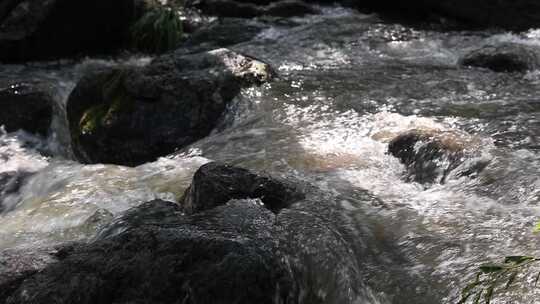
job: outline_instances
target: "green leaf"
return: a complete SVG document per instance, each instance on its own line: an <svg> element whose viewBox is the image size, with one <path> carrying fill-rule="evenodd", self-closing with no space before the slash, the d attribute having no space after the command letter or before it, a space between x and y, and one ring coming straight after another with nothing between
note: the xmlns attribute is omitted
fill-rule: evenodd
<svg viewBox="0 0 540 304"><path fill-rule="evenodd" d="M161 6L157 5L154 9L150 10L143 16L139 20L135 22L131 28L132 45L136 48L143 51L154 53L164 52L176 48L182 37L182 23L180 19L180 8L174 5L166 6Z"/></svg>
<svg viewBox="0 0 540 304"><path fill-rule="evenodd" d="M533 233L540 233L540 222L536 224L533 230Z"/></svg>
<svg viewBox="0 0 540 304"><path fill-rule="evenodd" d="M493 273L501 271L505 269L505 266L498 264L484 264L479 267L481 271L482 272L486 274L491 273Z"/></svg>
<svg viewBox="0 0 540 304"><path fill-rule="evenodd" d="M467 294L462 296L460 300L457 304L465 304L466 302L472 294L472 292L470 292Z"/></svg>
<svg viewBox="0 0 540 304"><path fill-rule="evenodd" d="M506 257L505 258L504 263L513 263L517 265L521 264L527 261L535 259L533 258L535 257L527 256L508 256Z"/></svg>

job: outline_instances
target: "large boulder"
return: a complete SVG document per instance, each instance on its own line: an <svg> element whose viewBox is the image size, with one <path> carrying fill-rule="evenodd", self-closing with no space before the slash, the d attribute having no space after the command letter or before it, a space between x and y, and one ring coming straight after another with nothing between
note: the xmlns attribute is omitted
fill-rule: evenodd
<svg viewBox="0 0 540 304"><path fill-rule="evenodd" d="M70 96L67 105L67 112L74 153L80 161L88 163L112 163L126 165L138 165L168 154L209 134L225 110L228 104L239 92L242 87L264 83L273 77L273 72L268 64L223 48L203 53L186 55L170 54L157 58L148 67L116 69L92 73L81 80Z"/></svg>
<svg viewBox="0 0 540 304"><path fill-rule="evenodd" d="M22 129L29 132L42 135L46 135L51 124L53 114L54 100L54 92L52 86L48 83L40 81L21 81L11 80L9 81L0 81L0 107L3 111L0 111L0 125L4 126L6 131L10 132Z"/></svg>
<svg viewBox="0 0 540 304"><path fill-rule="evenodd" d="M252 172L248 170L219 163L210 163L203 166L196 172L191 185L186 191L181 202L184 211L195 212L229 204L232 200L246 204L256 197L261 205L276 214L270 235L276 244L275 257L287 265L293 284L287 288L289 294L285 303L354 303L370 299L362 279L362 271L358 259L364 256L364 249L356 247L351 240L361 237L348 222L339 202L346 200L321 191L315 187L290 177L286 179ZM363 203L367 203L373 198L366 194ZM240 202L236 199L248 199Z"/></svg>
<svg viewBox="0 0 540 304"><path fill-rule="evenodd" d="M101 0L94 1L74 0L9 0L0 6L0 62L50 59L81 54L109 53L124 45L128 37L131 24L142 14L144 0L119 0L115 1Z"/></svg>
<svg viewBox="0 0 540 304"><path fill-rule="evenodd" d="M184 215L184 209L177 204L156 200L132 209L103 229L92 242L69 247L58 254L60 261L18 282L4 302L11 304L20 303L237 303L357 303L360 299L370 301L364 292L359 258L364 255L348 242L363 235L350 233L351 224L341 213L338 202L343 200L321 192L315 188L292 180L287 182L267 176L262 176L246 170L215 163L203 167L185 195L196 206L190 215ZM254 188L256 192L249 192L250 184L256 179L265 184ZM277 200L282 209L270 211ZM281 191L303 195L285 195L273 191ZM201 193L205 189L215 193Z"/></svg>
<svg viewBox="0 0 540 304"><path fill-rule="evenodd" d="M382 0L351 0L349 1L343 1L363 9L367 9L408 21L418 22L433 21L444 19L450 19L458 22L461 26L468 27L497 27L515 30L526 30L532 28L540 27L540 2L533 0L499 1L483 0L414 0L404 1Z"/></svg>
<svg viewBox="0 0 540 304"><path fill-rule="evenodd" d="M435 183L444 183L449 177L452 172L456 177L465 176L474 177L487 166L489 160L480 157L479 152L482 143L474 138L465 137L464 135L453 132L447 132L432 130L419 130L417 129L402 133L394 138L389 144L388 150L390 154L398 158L407 167L407 179L420 183L430 184Z"/></svg>
<svg viewBox="0 0 540 304"><path fill-rule="evenodd" d="M284 266L273 254L274 245L267 231L271 229L274 215L257 204L232 203L192 217L181 217L175 204L161 201L152 201L128 213L123 219L126 231L119 234L109 234L90 245L77 248L59 263L52 265L40 273L25 281L6 303L216 303L271 303L287 294L287 284L279 284L288 277ZM155 217L156 208L160 216Z"/></svg>
<svg viewBox="0 0 540 304"><path fill-rule="evenodd" d="M18 289L6 303L217 303L284 303L291 285L290 276L285 264L275 255L275 245L270 234L276 216L255 202L232 201L228 204L190 217L182 217L176 204L159 201L153 201L131 211L118 222L102 235L100 239L90 245L77 248L59 263L52 265L43 271L24 281Z"/></svg>
<svg viewBox="0 0 540 304"><path fill-rule="evenodd" d="M521 44L513 43L502 43L497 45L488 45L473 51L467 54L460 60L460 64L464 66L480 67L490 69L497 72L524 72L536 69L540 66L540 51L533 47Z"/></svg>

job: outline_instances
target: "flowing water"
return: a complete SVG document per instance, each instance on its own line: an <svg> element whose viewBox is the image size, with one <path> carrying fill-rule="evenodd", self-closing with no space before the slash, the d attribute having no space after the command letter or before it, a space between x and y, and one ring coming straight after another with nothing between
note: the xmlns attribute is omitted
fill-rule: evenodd
<svg viewBox="0 0 540 304"><path fill-rule="evenodd" d="M17 74L52 80L58 84L58 112L48 139L35 138L21 131L0 135L0 172L16 171L33 173L24 183L19 192L3 198L10 210L0 215L0 248L31 248L48 246L66 241L88 239L104 224L126 209L155 198L177 201L197 168L210 160L224 161L255 170L305 180L328 192L350 198L342 201L343 213L358 230L358 238L350 242L366 243L370 256L363 257L363 282L371 291L369 297L352 298L350 303L457 303L462 287L472 280L478 264L512 255L540 255L540 239L532 230L540 218L540 100L536 94L540 89L540 70L525 74L495 73L487 70L460 68L457 63L460 56L487 43L518 42L540 47L540 29L518 34L499 32L442 32L380 22L378 18L337 7L323 8L320 15L281 20L270 25L263 19L266 28L250 41L230 47L268 62L278 71L279 79L273 83L245 90L232 103L227 114L210 136L171 156L134 168L111 165L82 165L70 159L63 108L69 92L84 71L96 66L121 64L142 65L149 63L149 58L120 59L113 61L90 59L77 63L66 62L23 66L2 66L2 76ZM389 140L410 129L426 129L448 131L470 143L469 148L476 152L474 161L487 161L489 165L475 178L450 174L444 184L424 185L406 180L406 168L387 152ZM540 291L532 287L534 276L527 283L517 284L500 295L491 303L540 303ZM364 189L379 199L377 204L356 198Z"/></svg>

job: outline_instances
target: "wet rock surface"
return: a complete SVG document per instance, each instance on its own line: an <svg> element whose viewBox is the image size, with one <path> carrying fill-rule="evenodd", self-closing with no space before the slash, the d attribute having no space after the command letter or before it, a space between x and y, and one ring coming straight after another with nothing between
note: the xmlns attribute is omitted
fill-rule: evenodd
<svg viewBox="0 0 540 304"><path fill-rule="evenodd" d="M540 66L540 51L533 47L521 44L513 43L504 43L497 45L487 45L464 56L460 61L461 65L465 66L480 67L490 69L497 72L524 72L536 69Z"/></svg>
<svg viewBox="0 0 540 304"><path fill-rule="evenodd" d="M213 192L196 198L212 201L212 194L226 199L217 201L190 215L184 215L180 206L173 203L157 200L143 204L128 211L109 225L90 244L73 244L57 251L55 257L61 260L36 273L29 273L10 283L9 292L3 295L7 303L74 303L222 303L346 303L352 303L361 292L360 266L354 257L354 247L348 243L350 232L345 224L333 218L339 211L331 196L322 193L307 185L298 184L296 191L307 191L305 197L280 197L288 207L276 214L270 211L273 201L263 194L276 191L282 182L241 169L215 163L202 167L192 184L221 185L205 188ZM232 191L231 185L249 184L253 179L263 181L259 198L233 199L244 196ZM194 194L195 190L187 190L185 196Z"/></svg>
<svg viewBox="0 0 540 304"><path fill-rule="evenodd" d="M187 190L181 201L182 206L185 212L190 213L195 213L222 205L232 199L236 199L259 198L265 205L269 209L276 213L280 210L288 207L295 202L304 198L304 194L297 189L294 184L290 183L285 180L278 180L267 176L263 176L252 173L248 170L214 162L204 165L196 172L191 185Z"/></svg>
<svg viewBox="0 0 540 304"><path fill-rule="evenodd" d="M173 219L166 219L166 224L159 223L160 217L118 235L100 240L90 245L76 249L63 260L25 281L6 303L36 303L41 302L72 303L76 299L78 303L251 303L274 303L274 299L282 298L289 284L280 284L281 280L287 279L287 272L282 263L273 255L274 245L269 234L274 215L257 204L247 204L243 202L231 202L227 205L190 217L182 217L174 214L175 206L171 203L154 201L149 203L161 208L170 208ZM143 204L141 213L147 208Z"/></svg>
<svg viewBox="0 0 540 304"><path fill-rule="evenodd" d="M22 129L29 132L42 135L46 135L51 124L53 114L54 100L54 89L50 83L37 81L0 80L0 107L3 111L0 111L0 125L4 125L6 131L10 132Z"/></svg>
<svg viewBox="0 0 540 304"><path fill-rule="evenodd" d="M475 176L488 165L488 160L482 159L474 160L479 143L474 140L452 132L440 132L432 130L412 130L395 137L389 144L388 151L392 155L398 158L407 168L407 178L418 183L444 183L448 178L451 173L461 176ZM451 172L455 170L459 172Z"/></svg>
<svg viewBox="0 0 540 304"><path fill-rule="evenodd" d="M176 51L178 52L193 53L212 50L214 49L226 47L251 40L266 27L260 24L239 18L221 18L202 27L194 33L182 43L181 48Z"/></svg>
<svg viewBox="0 0 540 304"><path fill-rule="evenodd" d="M0 251L0 301L3 301L14 292L23 281L43 269L48 265L56 261L56 257L47 250L37 250L8 250Z"/></svg>
<svg viewBox="0 0 540 304"><path fill-rule="evenodd" d="M260 84L271 80L274 74L270 66L258 60L224 49L219 49L203 53L187 55L171 54L156 58L149 66L138 69L116 69L89 75L82 79L69 97L67 111L74 151L79 160L89 163L111 163L127 165L138 165L168 154L207 135L212 130L230 102L239 92L242 87Z"/></svg>
<svg viewBox="0 0 540 304"><path fill-rule="evenodd" d="M313 14L317 12L317 10L303 1L293 0L254 2L227 0L202 0L192 4L205 13L210 15L214 15L224 17L251 18L261 16L289 17L296 16L301 16L309 14Z"/></svg>

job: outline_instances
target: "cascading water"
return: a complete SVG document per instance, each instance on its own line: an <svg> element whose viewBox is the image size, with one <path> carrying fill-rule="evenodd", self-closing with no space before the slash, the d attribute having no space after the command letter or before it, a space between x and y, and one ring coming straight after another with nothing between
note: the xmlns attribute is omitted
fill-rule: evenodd
<svg viewBox="0 0 540 304"><path fill-rule="evenodd" d="M31 173L18 191L3 198L8 208L0 216L0 248L30 248L51 246L60 242L87 239L116 215L131 207L155 198L177 201L197 168L210 160L218 160L252 169L305 180L330 193L349 198L341 202L352 229L357 231L358 239L351 240L366 248L367 256L358 258L365 271L362 284L370 287L369 297L356 299L356 303L456 303L461 289L471 280L479 263L512 255L540 255L540 239L531 231L540 217L540 103L536 95L540 87L540 72L533 71L526 74L502 73L457 67L458 58L470 50L487 43L513 41L540 47L538 29L521 35L492 32L438 32L379 22L377 18L340 8L323 8L323 14L291 19L289 23L269 27L252 40L230 47L266 61L277 69L280 78L273 83L245 90L234 101L224 119L211 135L172 156L134 168L111 165L82 165L71 160L66 144L67 132L63 111L65 98L84 70L96 65L148 63L147 57L118 62L87 60L82 65L64 64L59 68L9 66L5 71L56 79L60 84L58 114L53 124L53 134L45 141L21 132L0 135L0 172L16 171ZM476 178L450 173L443 184L420 184L406 179L406 167L388 153L388 142L397 135L412 129L447 131L467 140L479 160L489 163ZM532 283L510 289L492 303L539 303L540 292L531 287ZM354 198L364 190L378 198L378 203L369 204Z"/></svg>

